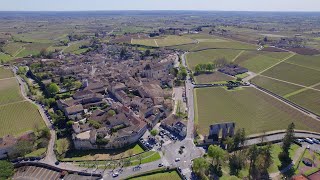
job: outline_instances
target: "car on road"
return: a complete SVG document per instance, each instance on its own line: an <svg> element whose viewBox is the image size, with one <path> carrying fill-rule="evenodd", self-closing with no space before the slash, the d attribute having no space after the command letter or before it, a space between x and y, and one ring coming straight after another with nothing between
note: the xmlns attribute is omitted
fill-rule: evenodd
<svg viewBox="0 0 320 180"><path fill-rule="evenodd" d="M176 169L180 172L181 172L181 168L179 167Z"/></svg>
<svg viewBox="0 0 320 180"><path fill-rule="evenodd" d="M119 176L119 173L116 172L112 174L112 177L116 177Z"/></svg>
<svg viewBox="0 0 320 180"><path fill-rule="evenodd" d="M310 145L307 145L306 149L310 149Z"/></svg>
<svg viewBox="0 0 320 180"><path fill-rule="evenodd" d="M159 167L163 167L164 165L165 164L161 163L157 166Z"/></svg>
<svg viewBox="0 0 320 180"><path fill-rule="evenodd" d="M181 159L180 158L176 158L175 161L176 162L180 161Z"/></svg>
<svg viewBox="0 0 320 180"><path fill-rule="evenodd" d="M55 165L59 165L59 163L61 162L57 161L56 160Z"/></svg>

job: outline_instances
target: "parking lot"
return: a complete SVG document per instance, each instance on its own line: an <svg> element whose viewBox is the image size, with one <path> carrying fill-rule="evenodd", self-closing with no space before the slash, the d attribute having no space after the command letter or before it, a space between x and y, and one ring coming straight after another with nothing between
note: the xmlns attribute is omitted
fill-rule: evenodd
<svg viewBox="0 0 320 180"><path fill-rule="evenodd" d="M313 138L309 138L310 140L303 139L301 138L302 139L297 139L297 141L301 143L303 147L305 147L311 150L316 152L320 152L320 141L318 139L314 140Z"/></svg>
<svg viewBox="0 0 320 180"><path fill-rule="evenodd" d="M18 180L33 179L37 180L36 179L42 180L43 179L59 179L60 175L60 173L56 171L50 170L45 168L33 166L24 166L19 168L18 168L13 178L13 179Z"/></svg>

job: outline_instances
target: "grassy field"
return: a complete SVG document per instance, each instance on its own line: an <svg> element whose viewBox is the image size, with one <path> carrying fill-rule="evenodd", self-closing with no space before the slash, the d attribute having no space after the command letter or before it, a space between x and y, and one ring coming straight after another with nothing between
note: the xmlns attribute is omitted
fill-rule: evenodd
<svg viewBox="0 0 320 180"><path fill-rule="evenodd" d="M19 86L17 80L13 78L14 79L6 79L0 80L0 105L1 105L9 103L17 102L18 101L22 101L23 99L22 95L21 95Z"/></svg>
<svg viewBox="0 0 320 180"><path fill-rule="evenodd" d="M265 77L261 76L257 76L251 80L255 84L268 90L279 95L284 96L288 94L298 90L302 88L302 87L279 81Z"/></svg>
<svg viewBox="0 0 320 180"><path fill-rule="evenodd" d="M41 127L44 127L45 125L39 112L36 106L28 102L18 102L12 104L2 105L0 108L0 124L1 122L0 131L0 137L1 137L8 134L16 135L17 136L22 134L26 132L26 131L33 130L36 123L37 124Z"/></svg>
<svg viewBox="0 0 320 180"><path fill-rule="evenodd" d="M181 179L177 172L175 171L171 171L167 172L161 172L155 173L151 175L142 175L138 177L131 178L127 178L127 180L163 180L168 178L168 180L170 179L171 180L181 180Z"/></svg>
<svg viewBox="0 0 320 180"><path fill-rule="evenodd" d="M289 53L285 53L281 52L277 53L270 52L254 51L247 51L243 53L235 60L235 64L236 63L244 67L245 67L251 71L258 73L268 68L277 63L281 60L289 56L291 54Z"/></svg>
<svg viewBox="0 0 320 180"><path fill-rule="evenodd" d="M193 70L197 64L204 63L214 62L214 60L221 58L225 58L226 60L231 62L241 51L239 50L221 49L213 49L211 50L207 50L196 52L194 52L187 54L186 58L188 67Z"/></svg>
<svg viewBox="0 0 320 180"><path fill-rule="evenodd" d="M245 88L232 91L228 91L223 88L203 88L195 90L195 102L197 106L195 108L195 119L199 126L201 134L208 134L210 124L222 122L235 122L237 128L245 128L248 134L260 133L264 131L269 131L285 129L289 123L294 122L297 129L301 129L315 131L320 131L320 124L315 120L307 116L262 92L252 88Z"/></svg>
<svg viewBox="0 0 320 180"><path fill-rule="evenodd" d="M0 52L0 62L3 61L3 62L7 62L13 59L12 58L10 55Z"/></svg>
<svg viewBox="0 0 320 180"><path fill-rule="evenodd" d="M18 34L14 35L14 37L13 38L18 41L28 42L37 43L52 43L60 40L65 38L67 35L67 33L62 31L54 31L50 30L52 31L35 31L27 33Z"/></svg>
<svg viewBox="0 0 320 180"><path fill-rule="evenodd" d="M285 61L285 62L290 63L304 67L310 68L311 69L315 69L320 71L320 56L313 56L299 55L295 55L295 56Z"/></svg>
<svg viewBox="0 0 320 180"><path fill-rule="evenodd" d="M173 46L183 44L189 44L195 42L191 39L186 37L181 36L177 36L171 35L163 38L159 38L141 39L132 39L132 44L138 44L148 46L158 47Z"/></svg>
<svg viewBox="0 0 320 180"><path fill-rule="evenodd" d="M311 111L320 115L320 92L310 89L308 90L307 90L289 97L287 98L291 101L307 109L311 110Z"/></svg>
<svg viewBox="0 0 320 180"><path fill-rule="evenodd" d="M319 71L312 69L291 64L285 63L280 63L280 64L266 71L261 75L263 75L267 76L286 81L302 85L309 86L313 85L320 82L320 71Z"/></svg>
<svg viewBox="0 0 320 180"><path fill-rule="evenodd" d="M14 76L12 71L9 69L5 69L0 67L0 79L9 78Z"/></svg>
<svg viewBox="0 0 320 180"><path fill-rule="evenodd" d="M83 50L79 48L84 45L89 45L89 41L78 41L80 42L76 42L72 44L63 51L66 53L76 53L80 51L78 50Z"/></svg>
<svg viewBox="0 0 320 180"><path fill-rule="evenodd" d="M73 160L77 161L81 161L94 160L95 157L93 156L98 156L100 157L96 160L104 160L113 158L114 159L119 159L122 155L123 159L125 157L129 157L129 151L132 151L133 154L138 154L144 152L144 151L137 143L136 145L126 148L118 150L110 151L112 150L98 150L78 151L76 150L68 152L66 156L63 160L64 161L73 161ZM59 143L58 141L57 144Z"/></svg>
<svg viewBox="0 0 320 180"><path fill-rule="evenodd" d="M201 84L217 82L233 80L236 79L232 77L218 71L215 72L210 74L203 74L196 76L194 76L195 81L197 84Z"/></svg>
<svg viewBox="0 0 320 180"><path fill-rule="evenodd" d="M15 56L20 57L25 57L31 55L37 55L41 53L39 52L43 49L46 49L50 46L52 45L48 43L30 43L25 45L23 50L18 54Z"/></svg>
<svg viewBox="0 0 320 180"><path fill-rule="evenodd" d="M272 156L273 162L269 169L268 168L269 172L269 173L273 173L279 171L278 166L281 166L281 162L278 157L278 156L282 151L282 149L280 145L278 144L276 144L272 146ZM292 144L290 149L289 151L289 155L292 159L300 146L296 145L297 144Z"/></svg>
<svg viewBox="0 0 320 180"><path fill-rule="evenodd" d="M16 56L19 51L23 48L24 44L25 43L16 42L13 42L6 44L3 49L6 53L11 55L12 56Z"/></svg>

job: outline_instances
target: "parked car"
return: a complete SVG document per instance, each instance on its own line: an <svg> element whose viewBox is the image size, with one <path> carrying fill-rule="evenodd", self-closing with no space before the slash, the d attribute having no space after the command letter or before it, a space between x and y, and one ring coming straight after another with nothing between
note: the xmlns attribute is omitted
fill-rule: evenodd
<svg viewBox="0 0 320 180"><path fill-rule="evenodd" d="M314 138L312 138L312 141L317 144L320 144L320 141L318 139Z"/></svg>
<svg viewBox="0 0 320 180"><path fill-rule="evenodd" d="M116 172L111 175L114 177L120 176L119 175L119 173Z"/></svg>
<svg viewBox="0 0 320 180"><path fill-rule="evenodd" d="M165 164L161 163L157 166L159 167L163 167L164 165Z"/></svg>
<svg viewBox="0 0 320 180"><path fill-rule="evenodd" d="M297 139L296 141L300 143L304 142L304 140L302 139Z"/></svg>
<svg viewBox="0 0 320 180"><path fill-rule="evenodd" d="M180 158L176 158L175 161L176 162L180 161L181 159Z"/></svg>
<svg viewBox="0 0 320 180"><path fill-rule="evenodd" d="M314 142L309 138L305 138L305 141L309 143L309 144L313 144Z"/></svg>

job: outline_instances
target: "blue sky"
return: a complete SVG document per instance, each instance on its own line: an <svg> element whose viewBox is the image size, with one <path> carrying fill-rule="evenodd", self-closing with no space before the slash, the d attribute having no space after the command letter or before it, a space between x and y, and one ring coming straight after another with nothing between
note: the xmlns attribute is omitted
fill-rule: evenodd
<svg viewBox="0 0 320 180"><path fill-rule="evenodd" d="M320 11L320 0L0 0L0 11L70 11L93 10L220 10L224 11L228 10L245 11Z"/></svg>

